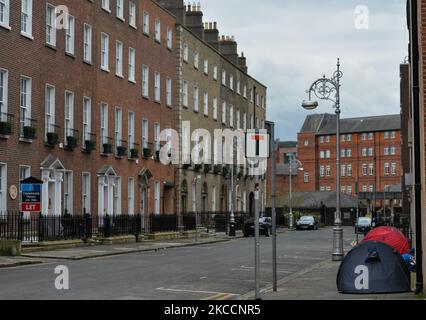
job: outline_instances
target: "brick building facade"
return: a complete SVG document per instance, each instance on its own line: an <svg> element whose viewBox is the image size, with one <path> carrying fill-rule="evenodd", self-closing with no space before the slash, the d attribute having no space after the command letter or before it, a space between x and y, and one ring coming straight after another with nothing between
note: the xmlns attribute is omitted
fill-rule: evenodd
<svg viewBox="0 0 426 320"><path fill-rule="evenodd" d="M388 116L341 119L341 192L350 195L356 195L360 193L370 193L389 191L391 186L401 185L402 172L401 163L401 122L400 115ZM334 115L323 114L308 116L301 131L298 136L298 158L303 165L304 171L299 180L300 191L336 191L336 119ZM400 206L399 200L396 205Z"/></svg>
<svg viewBox="0 0 426 320"><path fill-rule="evenodd" d="M42 212L51 215L91 213L101 215L105 214L152 213L173 212L174 193L167 188L174 184L174 171L172 166L164 166L150 156L159 147L158 130L174 127L174 100L169 99L168 79L175 79L175 52L174 35L175 17L152 1L122 1L122 8L117 1L105 2L106 7L99 1L52 1L26 1L27 7L21 7L21 1L7 1L3 11L8 13L0 24L0 69L2 76L2 122L11 125L11 131L4 130L0 140L1 186L0 210L18 210L19 199L11 199L8 190L11 185L19 186L20 179L32 175L44 181ZM66 5L69 11L64 20L70 24L68 29L55 29L56 6Z"/></svg>
<svg viewBox="0 0 426 320"><path fill-rule="evenodd" d="M19 209L19 198L12 198L9 187L19 186L19 181L29 176L35 176L43 181L42 213L48 215L77 214L163 214L193 211L229 211L231 195L229 167L225 174L207 166L163 165L159 158L160 150L165 151L167 141L161 133L166 129L175 129L183 137L182 122L190 121L193 129L202 128L211 133L217 129L247 129L254 120L258 127L263 127L266 115L266 87L248 75L245 56L238 54L236 41L230 37L220 38L216 23L204 24L199 6L185 6L182 1L123 0L113 1L29 1L1 1L0 32L0 187L0 212ZM235 169L235 210L250 211L255 181L246 174L247 167ZM254 86L257 90L256 100L253 95Z"/></svg>
<svg viewBox="0 0 426 320"><path fill-rule="evenodd" d="M187 156L187 162L176 171L176 209L178 213L199 212L230 212L232 203L235 212L254 212L254 179L248 175L248 166L243 164L234 166L234 190L231 185L231 167L217 158L218 153L226 154L226 144L221 144L220 137L215 137L215 130L231 130L244 136L244 130L253 127L254 102L256 110L255 120L258 128L263 127L266 117L266 87L251 77L247 72L246 58L238 53L237 43L233 37L220 36L217 22L203 22L203 13L199 5L184 5L183 1L160 0L159 3L177 16L176 36L177 54L176 60L177 76L176 100L178 107L176 115L177 130L185 141L191 140L190 148L181 147L181 153ZM202 157L210 158L207 164L203 162L199 166L192 151L199 142L208 150L207 154L202 153ZM195 136L195 129L203 129L210 137L210 142L207 146L204 136ZM257 91L255 102L253 90L255 86ZM265 199L263 199L261 208L265 208ZM261 188L267 185L261 180ZM243 141L239 139L239 144L243 145ZM234 156L236 161L237 152Z"/></svg>

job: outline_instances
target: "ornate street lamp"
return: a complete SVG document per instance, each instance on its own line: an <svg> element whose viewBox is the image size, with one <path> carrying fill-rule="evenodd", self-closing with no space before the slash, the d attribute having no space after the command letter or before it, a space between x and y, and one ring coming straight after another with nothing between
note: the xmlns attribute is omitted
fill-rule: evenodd
<svg viewBox="0 0 426 320"><path fill-rule="evenodd" d="M313 83L307 92L309 95L309 100L302 103L303 108L309 111L315 110L319 105L318 101L312 100L312 92L319 100L327 100L334 103L335 113L337 117L336 136L336 205L336 211L335 226L333 232L333 250L332 257L333 261L342 261L344 257L343 240L343 234L340 197L340 180L341 176L340 165L340 117L341 113L340 104L340 87L341 89L340 79L344 76L340 68L340 59L337 60L337 69L334 73L332 78L327 78L324 76Z"/></svg>

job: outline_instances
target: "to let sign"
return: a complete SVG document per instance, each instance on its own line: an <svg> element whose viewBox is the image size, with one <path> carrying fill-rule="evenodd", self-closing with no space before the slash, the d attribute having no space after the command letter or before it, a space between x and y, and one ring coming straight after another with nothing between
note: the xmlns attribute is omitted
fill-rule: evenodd
<svg viewBox="0 0 426 320"><path fill-rule="evenodd" d="M27 183L25 180L21 182L21 212L41 212L41 197L42 185L39 183Z"/></svg>

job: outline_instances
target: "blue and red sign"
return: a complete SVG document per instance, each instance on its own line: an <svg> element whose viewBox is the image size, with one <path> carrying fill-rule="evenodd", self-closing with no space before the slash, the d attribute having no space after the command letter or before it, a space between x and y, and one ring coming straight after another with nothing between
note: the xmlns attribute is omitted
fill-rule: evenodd
<svg viewBox="0 0 426 320"><path fill-rule="evenodd" d="M41 202L42 184L40 182L30 178L25 180L21 182L21 199L20 208L21 212L40 213L41 211Z"/></svg>

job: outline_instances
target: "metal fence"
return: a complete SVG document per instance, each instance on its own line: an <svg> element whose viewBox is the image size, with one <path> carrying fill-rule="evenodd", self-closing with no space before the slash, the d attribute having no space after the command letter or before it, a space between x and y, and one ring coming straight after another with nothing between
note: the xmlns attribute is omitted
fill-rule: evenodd
<svg viewBox="0 0 426 320"><path fill-rule="evenodd" d="M195 230L197 226L200 227L205 228L209 231L212 230L216 232L228 232L229 227L231 220L231 213L227 212L228 213L207 212L203 213L199 212L195 213L193 212L191 213L184 214L182 218L184 230ZM250 217L249 213L239 212L235 212L234 215L236 226L236 230L243 230L244 224Z"/></svg>

